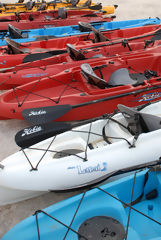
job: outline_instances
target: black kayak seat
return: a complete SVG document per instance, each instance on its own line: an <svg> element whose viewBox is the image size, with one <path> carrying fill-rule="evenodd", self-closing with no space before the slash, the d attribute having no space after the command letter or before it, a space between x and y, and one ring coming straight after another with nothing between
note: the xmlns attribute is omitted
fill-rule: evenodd
<svg viewBox="0 0 161 240"><path fill-rule="evenodd" d="M10 24L8 24L8 31L10 35L11 38L16 39L23 38L22 33L22 31L20 29L16 28Z"/></svg>
<svg viewBox="0 0 161 240"><path fill-rule="evenodd" d="M11 39L7 38L5 38L5 40L7 44L8 48L12 54L16 54L29 53L30 50L27 48L19 48L23 46L22 45L16 42Z"/></svg>
<svg viewBox="0 0 161 240"><path fill-rule="evenodd" d="M72 44L66 44L67 46L67 51L70 57L75 61L83 60L86 59L83 53L81 53L81 51L76 49Z"/></svg>
<svg viewBox="0 0 161 240"><path fill-rule="evenodd" d="M94 10L101 10L102 8L102 4L101 3L97 3L99 4L95 4L94 6L89 6L89 9Z"/></svg>
<svg viewBox="0 0 161 240"><path fill-rule="evenodd" d="M83 32L93 31L94 37L94 42L100 42L109 41L109 39L104 36L100 31L95 29L91 24L86 22L80 22L82 21L78 22L79 29L82 33Z"/></svg>
<svg viewBox="0 0 161 240"><path fill-rule="evenodd" d="M132 84L130 85L136 86L144 83L144 79L142 78L143 79L136 81L138 80L134 80L130 77L129 70L126 68L121 68L117 70L112 73L108 82L109 85L112 86L118 86Z"/></svg>
<svg viewBox="0 0 161 240"><path fill-rule="evenodd" d="M76 7L76 6L79 2L79 0L70 0L70 2L72 5L72 7Z"/></svg>
<svg viewBox="0 0 161 240"><path fill-rule="evenodd" d="M125 106L121 104L118 104L118 108L123 115L127 121L128 122L128 126L131 130L133 134L138 134L145 133L153 131L160 129L161 129L161 118L157 116L151 114L143 113L140 112L132 108Z"/></svg>
<svg viewBox="0 0 161 240"><path fill-rule="evenodd" d="M98 42L111 41L106 37L98 30L92 27L92 29L94 36L94 42L96 43Z"/></svg>
<svg viewBox="0 0 161 240"><path fill-rule="evenodd" d="M85 63L81 65L81 72L85 79L91 84L93 84L102 89L106 88L107 86L108 88L108 85L105 80L97 76L94 72L92 68L89 64Z"/></svg>
<svg viewBox="0 0 161 240"><path fill-rule="evenodd" d="M81 32L85 32L92 31L92 27L90 23L84 22L79 21L78 23L79 29Z"/></svg>
<svg viewBox="0 0 161 240"><path fill-rule="evenodd" d="M31 1L28 1L25 5L27 10L33 10L31 9L35 6L35 2Z"/></svg>
<svg viewBox="0 0 161 240"><path fill-rule="evenodd" d="M67 17L67 11L65 7L61 7L63 8L58 8L58 17L56 18L66 19Z"/></svg>
<svg viewBox="0 0 161 240"><path fill-rule="evenodd" d="M161 40L161 29L157 30L154 34L154 35L150 40L152 41Z"/></svg>
<svg viewBox="0 0 161 240"><path fill-rule="evenodd" d="M87 0L83 5L83 7L90 7L92 2L91 0Z"/></svg>

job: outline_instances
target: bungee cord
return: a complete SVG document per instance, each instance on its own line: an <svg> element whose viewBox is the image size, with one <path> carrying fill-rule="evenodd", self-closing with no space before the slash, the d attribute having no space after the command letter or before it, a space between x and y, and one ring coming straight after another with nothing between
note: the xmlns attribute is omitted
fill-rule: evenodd
<svg viewBox="0 0 161 240"><path fill-rule="evenodd" d="M17 101L18 107L22 107L25 102L26 102L27 98L31 95L38 96L38 97L46 99L51 101L55 103L55 104L59 104L59 101L60 103L62 97L66 91L67 90L70 88L82 93L84 92L80 89L71 85L72 83L76 83L78 81L76 80L73 81L73 75L71 78L69 82L65 83L64 83L61 81L49 76L45 77L49 79L50 79L50 80L59 82L65 85L64 89L62 89L60 94L59 95L57 100L55 100L50 97L44 96L44 95L33 92L36 86L38 86L38 82L39 84L43 78L43 77L38 79L38 80L35 81L34 86L30 89L32 90L26 90L22 88L18 87L16 87L12 88L13 92L15 95ZM28 93L24 96L24 98L20 104L18 93L17 95L16 90L19 91Z"/></svg>
<svg viewBox="0 0 161 240"><path fill-rule="evenodd" d="M67 230L62 240L64 240L67 238L67 234L71 231L77 235L78 236L84 239L89 240L87 237L79 233L79 230L74 229L71 227L74 222L79 211L80 207L83 203L83 200L88 197L86 193L91 190L94 189L96 189L121 203L124 207L128 207L129 209L127 217L127 221L125 234L124 239L127 240L128 238L128 232L130 224L131 210L135 211L136 212L155 223L160 225L161 227L161 222L160 222L146 214L136 208L132 206L133 200L134 189L136 184L135 184L137 176L137 172L138 173L144 170L138 170L134 172L133 184L132 185L131 198L130 203L125 203L127 202L123 201L114 195L109 192L98 186L94 188L95 187L89 187L80 194L81 197L80 198L78 201L77 207L71 220L69 226L64 223L56 218L52 215L48 213L43 210L37 210L34 214L34 215L36 218L36 223L38 238L40 240L40 230L39 232L40 226L38 220L38 215L41 213L52 219L57 222L64 226ZM150 167L150 170L154 168L152 167ZM81 221L79 225L80 227L81 223ZM144 184L143 188L145 186Z"/></svg>

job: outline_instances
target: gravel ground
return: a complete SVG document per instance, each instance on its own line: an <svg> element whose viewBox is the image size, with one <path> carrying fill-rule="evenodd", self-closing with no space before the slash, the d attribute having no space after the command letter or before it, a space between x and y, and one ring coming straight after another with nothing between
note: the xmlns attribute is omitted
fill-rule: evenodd
<svg viewBox="0 0 161 240"><path fill-rule="evenodd" d="M68 197L74 193L65 194L61 194L49 193L39 197L29 200L23 201L19 203L5 206L6 207L0 207L0 238L7 231L17 223L32 214L35 210L44 208L52 204ZM140 18L155 17L160 17L161 1L159 0L155 0L151 1L147 0L140 0L142 1L137 0L133 1L134 0L117 0L113 1L111 0L105 1L105 0L101 3L110 5L111 4L116 4L119 6L114 14L117 16L116 20L123 20ZM0 154L0 161L9 155L17 151L19 149L14 142L14 136L17 131L29 125L25 121L13 120L9 120L7 121L0 121L0 139L1 143ZM11 2L8 0L3 0L3 2ZM99 1L94 1L97 2Z"/></svg>

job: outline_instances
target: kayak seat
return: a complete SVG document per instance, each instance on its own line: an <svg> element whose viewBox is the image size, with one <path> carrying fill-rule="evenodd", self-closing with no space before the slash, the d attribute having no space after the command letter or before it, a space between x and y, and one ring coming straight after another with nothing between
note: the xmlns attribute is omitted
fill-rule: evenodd
<svg viewBox="0 0 161 240"><path fill-rule="evenodd" d="M72 5L72 7L76 7L76 6L79 2L79 0L70 0L70 2Z"/></svg>
<svg viewBox="0 0 161 240"><path fill-rule="evenodd" d="M32 10L33 6L34 8L35 2L31 1L30 1L28 1L25 5L27 10Z"/></svg>
<svg viewBox="0 0 161 240"><path fill-rule="evenodd" d="M160 129L161 129L161 117L156 116L151 114L143 113L133 109L134 108L127 107L121 104L118 104L118 108L125 118L128 123L128 127L129 127L131 131L134 135L138 135L142 133L146 133Z"/></svg>
<svg viewBox="0 0 161 240"><path fill-rule="evenodd" d="M98 30L96 30L96 29L92 27L92 29L94 36L94 43L107 41L111 41L106 37Z"/></svg>
<svg viewBox="0 0 161 240"><path fill-rule="evenodd" d="M58 15L57 19L61 18L62 19L66 19L67 17L67 11L65 7L61 7L63 8L58 8Z"/></svg>
<svg viewBox="0 0 161 240"><path fill-rule="evenodd" d="M94 6L89 6L89 9L96 10L101 10L102 8L102 3L97 3L99 4L95 4Z"/></svg>
<svg viewBox="0 0 161 240"><path fill-rule="evenodd" d="M113 86L118 86L132 84L130 85L136 86L142 84L143 84L145 79L143 78L137 80L133 80L130 75L129 72L130 71L126 68L122 68L120 69L119 69L113 72L108 82L109 85L115 87Z"/></svg>
<svg viewBox="0 0 161 240"><path fill-rule="evenodd" d="M81 53L81 51L76 49L73 45L69 44L65 44L67 45L67 51L72 60L77 61L86 59L83 53Z"/></svg>
<svg viewBox="0 0 161 240"><path fill-rule="evenodd" d="M154 35L150 40L152 41L161 40L161 29L157 30L154 34Z"/></svg>
<svg viewBox="0 0 161 240"><path fill-rule="evenodd" d="M9 51L10 54L17 54L28 53L31 51L27 48L19 48L23 46L22 45L8 38L5 38Z"/></svg>
<svg viewBox="0 0 161 240"><path fill-rule="evenodd" d="M87 32L92 31L92 27L90 23L84 22L80 22L82 21L78 22L78 24L80 32Z"/></svg>
<svg viewBox="0 0 161 240"><path fill-rule="evenodd" d="M87 0L83 5L83 7L90 7L92 2L91 0Z"/></svg>
<svg viewBox="0 0 161 240"><path fill-rule="evenodd" d="M87 79L88 83L95 85L100 88L103 89L107 87L108 87L108 85L105 80L97 76L94 72L92 68L89 64L85 63L81 65L81 72L85 79Z"/></svg>
<svg viewBox="0 0 161 240"><path fill-rule="evenodd" d="M147 78L144 73L133 73L128 75L130 75L130 76L133 80L137 80L138 82L142 83L142 81L147 80Z"/></svg>
<svg viewBox="0 0 161 240"><path fill-rule="evenodd" d="M22 31L20 29L16 28L10 24L8 24L8 31L11 38L16 39L23 38L22 33Z"/></svg>
<svg viewBox="0 0 161 240"><path fill-rule="evenodd" d="M100 31L95 29L95 28L91 26L91 24L84 22L78 22L79 29L82 33L83 32L93 31L94 37L94 42L97 43L95 42L100 42L109 41L109 39L104 36Z"/></svg>

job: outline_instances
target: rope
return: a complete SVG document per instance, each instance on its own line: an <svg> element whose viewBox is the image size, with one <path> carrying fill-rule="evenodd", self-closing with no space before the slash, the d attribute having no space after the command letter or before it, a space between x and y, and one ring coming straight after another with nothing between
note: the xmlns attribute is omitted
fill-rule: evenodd
<svg viewBox="0 0 161 240"><path fill-rule="evenodd" d="M86 193L86 192L87 191L83 192L82 198L80 200L77 208L75 212L71 222L67 231L63 239L64 240L65 240L69 231L69 229L71 226L75 218L78 211L83 200Z"/></svg>
<svg viewBox="0 0 161 240"><path fill-rule="evenodd" d="M68 229L72 231L82 238L86 239L84 240L89 240L87 238L78 232L73 229L62 222L50 215L44 211L42 210L38 210L33 214L36 215L41 212L42 213L51 218L57 222L61 224ZM40 238L38 239L40 240ZM39 231L38 232L39 234Z"/></svg>

